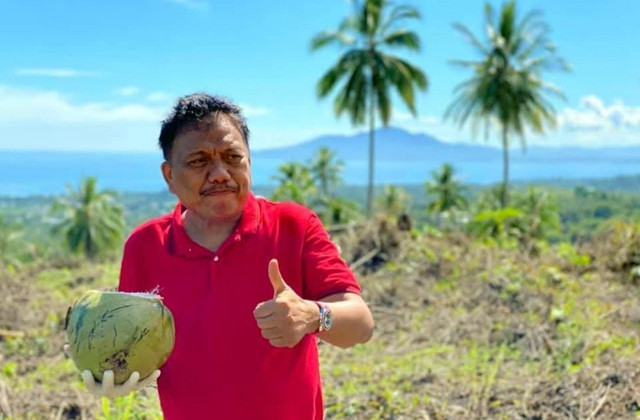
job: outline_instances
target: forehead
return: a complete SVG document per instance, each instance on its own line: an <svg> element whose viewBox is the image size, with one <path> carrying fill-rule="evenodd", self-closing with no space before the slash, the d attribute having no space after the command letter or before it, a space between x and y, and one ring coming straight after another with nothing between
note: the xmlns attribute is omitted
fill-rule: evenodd
<svg viewBox="0 0 640 420"><path fill-rule="evenodd" d="M223 114L211 115L186 126L176 134L174 147L183 150L188 150L203 147L240 147L247 150L246 145L241 132L236 126L229 116Z"/></svg>

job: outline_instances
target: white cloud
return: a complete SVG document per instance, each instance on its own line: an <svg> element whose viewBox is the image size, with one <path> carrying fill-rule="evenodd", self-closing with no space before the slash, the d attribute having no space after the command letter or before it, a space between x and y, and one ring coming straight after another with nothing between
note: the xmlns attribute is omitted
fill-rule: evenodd
<svg viewBox="0 0 640 420"><path fill-rule="evenodd" d="M4 133L0 138L0 149L43 150L108 150L131 151L156 151L156 141L161 122L170 110L168 103L145 103L146 97L140 97L140 102L127 104L117 102L81 101L59 92L0 85L0 130ZM264 115L272 111L263 107L245 106L246 115L257 116Z"/></svg>
<svg viewBox="0 0 640 420"><path fill-rule="evenodd" d="M594 95L589 95L582 98L578 108L565 108L559 114L558 119L560 128L569 131L592 131L625 130L638 131L640 134L640 107L634 107L625 105L622 101L615 101L608 106L598 97Z"/></svg>
<svg viewBox="0 0 640 420"><path fill-rule="evenodd" d="M64 78L87 77L91 77L99 75L95 72L82 71L73 69L55 68L19 68L14 70L14 74L18 76L34 76L45 77Z"/></svg>
<svg viewBox="0 0 640 420"><path fill-rule="evenodd" d="M120 104L96 102L74 103L58 92L52 91L43 91L19 89L0 85L0 124L4 125L35 124L41 123L50 124L71 124L117 122L156 122L161 121L166 110L151 107L139 104L120 105Z"/></svg>
<svg viewBox="0 0 640 420"><path fill-rule="evenodd" d="M181 5L191 9L200 10L204 10L208 8L208 3L204 1L194 0L166 0L173 3Z"/></svg>
<svg viewBox="0 0 640 420"><path fill-rule="evenodd" d="M110 122L156 122L161 121L169 110L166 104L162 106L153 106L141 103L123 104L104 102L74 102L67 96L55 91L47 91L23 89L0 85L0 124L42 123L55 124L99 123ZM257 117L266 115L272 112L269 108L243 104L241 107L246 117ZM153 99L157 100L171 98L168 94L158 92L147 95L147 100Z"/></svg>
<svg viewBox="0 0 640 420"><path fill-rule="evenodd" d="M546 130L545 135L538 135L530 132L526 133L526 144L533 146L547 146L552 147L571 146L592 148L607 147L640 146L640 107L636 107L625 104L621 101L614 101L608 104L600 98L594 95L583 96L577 107L566 107L558 111L558 127L554 130ZM441 123L424 130L445 141L456 141L467 142L472 139L469 123L461 129L454 128L451 123ZM490 133L486 144L500 147L499 130L494 128ZM485 143L485 138L481 129L475 141ZM518 139L514 137L514 146L518 144Z"/></svg>
<svg viewBox="0 0 640 420"><path fill-rule="evenodd" d="M124 87L116 89L115 92L117 95L124 96L131 96L135 95L139 92L139 88L134 86L126 86L128 87Z"/></svg>
<svg viewBox="0 0 640 420"><path fill-rule="evenodd" d="M607 103L593 94L582 97L577 107L567 107L558 111L558 125L556 130L547 130L545 135L538 135L528 132L526 136L526 144L533 145L557 147L562 146L593 147L605 147L640 146L640 107L628 105L621 101L614 101ZM461 128L449 121L444 121L434 116L421 116L416 119L408 113L395 112L390 124L414 133L426 133L432 135L442 141L452 143L477 143L500 147L499 132L494 126L486 139L482 128L473 138L469 123ZM514 139L516 146L518 140Z"/></svg>

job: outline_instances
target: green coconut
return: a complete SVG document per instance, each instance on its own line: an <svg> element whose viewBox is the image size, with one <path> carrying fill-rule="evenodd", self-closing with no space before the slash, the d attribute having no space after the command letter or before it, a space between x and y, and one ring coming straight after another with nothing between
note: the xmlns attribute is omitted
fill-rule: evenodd
<svg viewBox="0 0 640 420"><path fill-rule="evenodd" d="M174 347L175 333L173 317L159 295L144 293L105 292L92 290L79 299L69 310L67 317L67 332L70 354L79 371L89 370L97 381L102 381L104 371L111 369L114 373L114 383L123 384L135 370L139 373L141 379L147 377L166 362Z"/></svg>

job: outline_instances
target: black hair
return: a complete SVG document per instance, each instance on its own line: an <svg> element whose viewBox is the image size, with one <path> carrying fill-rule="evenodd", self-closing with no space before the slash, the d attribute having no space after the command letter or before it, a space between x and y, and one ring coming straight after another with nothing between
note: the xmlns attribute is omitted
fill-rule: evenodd
<svg viewBox="0 0 640 420"><path fill-rule="evenodd" d="M212 115L216 116L221 114L226 115L241 133L245 144L249 147L249 130L245 119L239 107L224 97L214 96L204 93L195 93L179 98L170 115L162 122L162 126L158 141L160 147L163 153L164 159L168 161L172 151L175 138L182 130L191 128L197 129L199 123L202 119Z"/></svg>

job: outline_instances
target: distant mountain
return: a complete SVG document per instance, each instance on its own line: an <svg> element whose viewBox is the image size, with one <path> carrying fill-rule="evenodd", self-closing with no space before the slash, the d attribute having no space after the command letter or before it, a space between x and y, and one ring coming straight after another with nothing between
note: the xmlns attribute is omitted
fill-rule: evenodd
<svg viewBox="0 0 640 420"><path fill-rule="evenodd" d="M429 164L436 162L448 162L452 164L477 161L494 161L502 159L502 152L500 148L485 143L481 140L476 143L447 143L427 134L414 134L398 128L391 127L376 130L375 147L376 161L409 161L413 163L423 161ZM509 158L514 162L534 164L543 161L548 164L554 161L573 162L583 162L596 161L600 163L607 160L617 163L640 163L640 147L616 147L595 149L572 147L528 147L523 151L518 144L513 144ZM269 149L252 152L255 159L262 158L304 162L316 153L320 147L327 147L337 152L339 159L354 161L366 161L368 154L368 133L364 132L354 135L324 135L290 147Z"/></svg>
<svg viewBox="0 0 640 420"><path fill-rule="evenodd" d="M160 154L79 152L15 151L0 150L0 196L12 196L49 195L63 192L66 184L76 185L85 176L97 176L101 188L137 192L165 191L166 186L159 172ZM397 128L377 129L376 138L375 182L377 186L392 185L421 185L432 177L432 172L438 170L444 162L453 165L459 178L467 184L490 185L502 181L502 152L495 144L487 143L481 139L475 143L446 143L426 134L413 134ZM640 178L640 147L590 149L571 147L531 147L524 153L515 143L510 152L510 179L514 182L537 183L543 181L548 184L565 185L585 184L601 188L618 188L633 189ZM255 186L275 186L274 176L283 162L294 161L306 163L322 145L332 149L345 164L341 176L347 186L362 186L368 183L368 134L364 133L348 136L324 136L290 147L252 152L252 179ZM611 179L604 184L596 184L596 179Z"/></svg>
<svg viewBox="0 0 640 420"><path fill-rule="evenodd" d="M496 148L480 144L446 143L426 134L414 134L398 128L389 127L376 130L375 144L376 150L376 160L387 161L417 161L488 160L500 158L501 152ZM337 152L339 158L353 160L368 160L368 133L364 132L352 136L339 135L325 135L300 144L288 147L256 151L251 153L257 158L282 159L298 161L304 161L313 156L320 147L327 147Z"/></svg>

